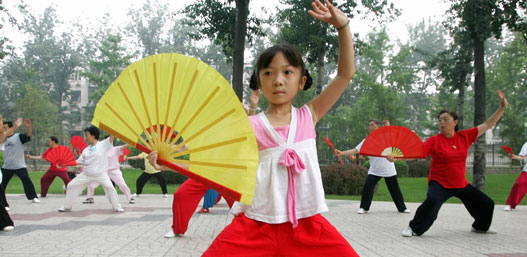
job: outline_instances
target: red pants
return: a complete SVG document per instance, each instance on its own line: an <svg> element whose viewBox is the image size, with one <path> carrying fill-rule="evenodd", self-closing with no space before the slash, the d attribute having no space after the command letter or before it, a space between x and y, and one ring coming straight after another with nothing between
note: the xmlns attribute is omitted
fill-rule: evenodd
<svg viewBox="0 0 527 257"><path fill-rule="evenodd" d="M196 181L191 179L187 179L178 189L174 194L172 207L173 211L173 223L172 227L175 234L184 234L188 228L188 224L192 216L196 210L201 200L204 196L209 187L206 186ZM234 201L227 199L226 200L230 208Z"/></svg>
<svg viewBox="0 0 527 257"><path fill-rule="evenodd" d="M49 188L55 177L60 177L64 182L65 186L67 186L70 181L70 180L66 171L60 171L48 170L41 178L41 197L46 197Z"/></svg>
<svg viewBox="0 0 527 257"><path fill-rule="evenodd" d="M301 257L310 256L359 256L341 234L320 214L307 218L299 219L297 228L293 229L292 224L288 222L279 224L270 224L246 218L244 214L240 214L219 234L208 249L202 256L250 256L255 257L259 256L263 257L274 256L297 256Z"/></svg>
<svg viewBox="0 0 527 257"><path fill-rule="evenodd" d="M512 206L510 207L514 209L521 201L527 192L527 172L523 171L518 178L512 188L506 204Z"/></svg>

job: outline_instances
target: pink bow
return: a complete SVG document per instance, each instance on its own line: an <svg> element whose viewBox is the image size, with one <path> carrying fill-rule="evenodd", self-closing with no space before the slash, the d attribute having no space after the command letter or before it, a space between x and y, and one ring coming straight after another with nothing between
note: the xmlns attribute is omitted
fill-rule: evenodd
<svg viewBox="0 0 527 257"><path fill-rule="evenodd" d="M293 224L293 228L296 228L298 225L298 221L296 217L295 199L296 193L295 191L294 174L304 172L305 166L301 159L298 155L295 150L288 148L284 152L279 162L280 165L287 167L288 173L288 181L287 204L289 221Z"/></svg>

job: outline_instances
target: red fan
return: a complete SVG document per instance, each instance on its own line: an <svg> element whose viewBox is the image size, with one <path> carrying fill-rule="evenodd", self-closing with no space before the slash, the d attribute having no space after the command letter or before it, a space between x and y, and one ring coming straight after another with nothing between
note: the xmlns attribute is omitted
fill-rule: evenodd
<svg viewBox="0 0 527 257"><path fill-rule="evenodd" d="M427 157L422 140L413 132L409 129L405 127L395 126L384 126L370 133L364 142L360 150L361 155L384 157L390 154L397 158L425 158Z"/></svg>
<svg viewBox="0 0 527 257"><path fill-rule="evenodd" d="M74 136L70 139L70 143L74 150L78 157L87 146L86 142L79 136Z"/></svg>
<svg viewBox="0 0 527 257"><path fill-rule="evenodd" d="M504 150L511 155L513 154L512 149L511 147L505 146L501 146L503 150Z"/></svg>
<svg viewBox="0 0 527 257"><path fill-rule="evenodd" d="M73 166L77 165L75 158L71 149L67 147L62 145L58 145L47 153L44 158L51 163L57 164L57 166Z"/></svg>
<svg viewBox="0 0 527 257"><path fill-rule="evenodd" d="M123 148L122 150L123 154L119 156L119 160L120 162L124 162L124 158L126 155L126 157L130 155L130 150L127 148Z"/></svg>
<svg viewBox="0 0 527 257"><path fill-rule="evenodd" d="M343 161L342 160L339 155L338 155L336 150L335 148L328 138L325 136L324 138L325 140L328 144L333 149L335 154L338 158L342 165L344 165Z"/></svg>

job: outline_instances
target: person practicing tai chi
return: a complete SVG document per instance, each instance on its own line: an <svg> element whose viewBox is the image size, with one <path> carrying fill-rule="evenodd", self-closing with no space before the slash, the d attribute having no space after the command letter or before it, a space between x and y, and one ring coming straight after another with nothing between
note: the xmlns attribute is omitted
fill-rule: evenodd
<svg viewBox="0 0 527 257"><path fill-rule="evenodd" d="M117 193L107 173L108 167L108 152L112 150L114 137L112 136L102 141L98 141L100 132L98 128L94 126L91 126L84 129L85 139L88 143L88 145L82 152L77 160L77 164L83 166L83 172L74 178L68 185L64 206L58 209L59 212L67 212L71 211L74 198L80 194L90 183L97 182L101 184L109 201L116 212L125 212L119 202Z"/></svg>
<svg viewBox="0 0 527 257"><path fill-rule="evenodd" d="M426 200L417 208L414 218L410 222L408 227L402 231L402 236L409 237L424 234L433 224L443 203L450 198L454 196L460 199L475 220L470 231L478 233L497 233L490 229L494 208L494 201L481 191L470 184L466 179L466 161L468 154L468 150L475 141L489 129L493 127L501 117L508 106L508 102L503 92L499 89L498 94L500 101L500 106L494 114L483 123L476 127L458 132L458 117L455 111L441 110L437 116L440 133L427 139L424 144L425 151L431 158L431 162L428 180L428 190Z"/></svg>
<svg viewBox="0 0 527 257"><path fill-rule="evenodd" d="M14 124L17 126L12 130L9 129L13 127L13 123L8 121L3 122L4 129L7 130L7 138L4 144L5 145L4 158L4 163L2 167L3 178L2 185L5 190L7 190L7 186L12 177L16 174L21 179L26 197L26 198L34 203L40 203L36 192L27 170L24 155L24 144L30 141L32 133L32 125L30 119L27 117L25 124L28 133L24 134L15 133L16 128L18 128L20 124Z"/></svg>
<svg viewBox="0 0 527 257"><path fill-rule="evenodd" d="M144 172L137 178L136 183L136 193L133 194L133 197L139 197L142 193L144 187L147 182L150 178L155 177L158 181L161 188L162 192L164 198L168 198L167 182L161 170L156 169L152 166L148 160L148 154L142 152L140 155L127 157L127 160L134 160L143 159L145 168Z"/></svg>
<svg viewBox="0 0 527 257"><path fill-rule="evenodd" d="M14 229L14 223L10 217L8 212L9 208L5 194L4 189L1 184L3 178L2 173L0 168L0 231L10 231ZM4 152L4 144L7 137L7 133L9 133L13 131L22 124L22 119L18 119L15 123L15 126L10 128L6 131L3 126L0 129L0 150ZM0 114L0 125L2 122L2 117Z"/></svg>
<svg viewBox="0 0 527 257"><path fill-rule="evenodd" d="M407 213L411 212L407 208L397 180L397 174L395 166L393 162L394 160L393 154L386 157L387 158L369 156L370 164L367 177L362 190L362 194L360 208L357 212L359 214L365 214L369 211L373 197L375 187L380 179L384 178L385 182L398 211L402 213ZM336 150L339 156L345 156L358 154L365 140L363 140L353 149L344 151ZM368 123L368 129L370 133L374 131L383 125L379 120L370 120ZM389 126L389 121L385 120L384 125Z"/></svg>
<svg viewBox="0 0 527 257"><path fill-rule="evenodd" d="M123 149L128 147L128 144L123 144L125 145L112 147L108 154L108 168L107 172L109 177L119 188L123 192L127 198L127 200L130 204L134 204L135 200L132 196L131 192L125 181L123 177L122 171L120 169L120 165L119 158L123 153ZM94 203L94 197L93 199L95 189L101 184L98 182L93 182L88 185L87 198L82 203Z"/></svg>
<svg viewBox="0 0 527 257"><path fill-rule="evenodd" d="M514 210L521 201L527 192L527 141L522 147L518 155L512 154L510 155L511 159L523 161L524 165L521 173L512 187L504 209L504 211L510 211Z"/></svg>
<svg viewBox="0 0 527 257"><path fill-rule="evenodd" d="M339 49L338 67L336 77L330 82L322 93L302 107L297 109L291 104L299 90L306 90L312 85L312 79L298 50L291 46L277 45L267 49L259 55L250 82L251 89L255 90L260 89L269 104L267 111L249 117L255 134L259 150L259 160L254 197L250 206L236 202L231 211L235 216L231 223L216 238L202 256L358 256L347 241L320 213L328 210L325 198L317 155L315 125L330 109L344 92L355 72L353 43L348 18L345 14L326 0L325 5L317 0L309 14L315 18L332 25L338 33ZM153 151L149 158L156 164L157 152Z"/></svg>
<svg viewBox="0 0 527 257"><path fill-rule="evenodd" d="M50 166L46 172L41 178L41 197L46 197L49 188L55 178L56 177L60 177L63 181L66 187L70 181L67 172L67 168L65 167L58 168L56 163L50 163ZM26 158L34 160L41 160L45 159L47 154L54 148L58 146L59 141L57 137L52 136L48 138L48 142L49 148L40 156L36 156L26 155Z"/></svg>

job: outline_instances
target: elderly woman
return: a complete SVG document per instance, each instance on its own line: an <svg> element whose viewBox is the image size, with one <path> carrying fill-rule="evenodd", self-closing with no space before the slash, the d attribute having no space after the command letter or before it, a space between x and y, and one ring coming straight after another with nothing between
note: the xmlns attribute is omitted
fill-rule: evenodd
<svg viewBox="0 0 527 257"><path fill-rule="evenodd" d="M468 155L468 150L472 143L489 129L493 127L502 116L508 104L505 94L499 89L500 107L489 119L479 126L458 132L458 117L454 111L440 111L437 117L440 133L427 139L424 144L427 152L431 157L431 166L428 181L429 186L426 200L418 207L413 220L409 222L409 227L402 231L402 236L409 237L416 235L420 236L432 226L443 203L453 196L458 197L475 220L472 226L471 232L484 233L496 233L490 229L494 208L494 202L485 194L466 181L466 159Z"/></svg>

